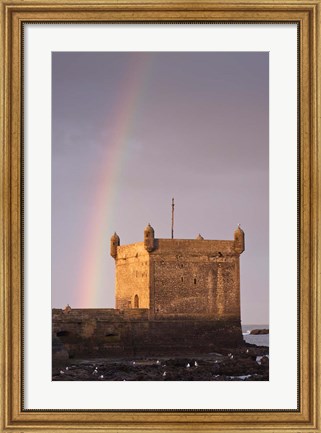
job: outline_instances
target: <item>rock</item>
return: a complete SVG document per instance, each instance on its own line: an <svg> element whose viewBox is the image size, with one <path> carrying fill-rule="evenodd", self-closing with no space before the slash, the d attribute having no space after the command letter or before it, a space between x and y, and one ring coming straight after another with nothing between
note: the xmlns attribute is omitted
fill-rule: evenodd
<svg viewBox="0 0 321 433"><path fill-rule="evenodd" d="M269 357L267 356L263 356L261 359L261 365L268 366L269 366Z"/></svg>
<svg viewBox="0 0 321 433"><path fill-rule="evenodd" d="M130 358L107 359L95 358L90 360L76 359L60 365L53 365L52 380L57 381L173 381L252 381L269 380L268 347L249 347L245 346L239 349L231 348L224 349L225 355L215 353L201 356L194 354L187 358L178 356L162 358L135 358L135 366ZM256 357L260 357L260 364L256 362ZM61 349L61 343L55 342ZM228 354L234 355L231 359ZM62 349L66 349L65 344ZM94 370L98 373L93 374ZM190 367L186 368L189 363ZM64 373L60 373L61 369Z"/></svg>
<svg viewBox="0 0 321 433"><path fill-rule="evenodd" d="M253 329L252 331L251 329L250 335L256 335L269 334L269 329Z"/></svg>

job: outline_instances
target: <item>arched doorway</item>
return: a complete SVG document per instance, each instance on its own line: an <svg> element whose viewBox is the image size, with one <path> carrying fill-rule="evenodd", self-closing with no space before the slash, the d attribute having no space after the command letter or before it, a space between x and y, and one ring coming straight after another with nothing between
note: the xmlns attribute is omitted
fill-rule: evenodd
<svg viewBox="0 0 321 433"><path fill-rule="evenodd" d="M134 308L139 308L139 298L137 294L136 294L134 298Z"/></svg>

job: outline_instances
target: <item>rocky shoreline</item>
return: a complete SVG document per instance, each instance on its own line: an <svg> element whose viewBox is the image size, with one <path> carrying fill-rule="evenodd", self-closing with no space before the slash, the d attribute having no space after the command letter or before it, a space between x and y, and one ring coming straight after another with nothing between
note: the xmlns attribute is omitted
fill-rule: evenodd
<svg viewBox="0 0 321 433"><path fill-rule="evenodd" d="M269 334L269 329L254 329L250 331L250 335L265 335Z"/></svg>
<svg viewBox="0 0 321 433"><path fill-rule="evenodd" d="M269 348L264 346L258 346L247 343L239 349L225 349L217 353L212 353L201 355L174 357L169 356L156 358L152 357L129 359L75 359L71 359L53 367L52 376L52 381L171 381L269 381Z"/></svg>

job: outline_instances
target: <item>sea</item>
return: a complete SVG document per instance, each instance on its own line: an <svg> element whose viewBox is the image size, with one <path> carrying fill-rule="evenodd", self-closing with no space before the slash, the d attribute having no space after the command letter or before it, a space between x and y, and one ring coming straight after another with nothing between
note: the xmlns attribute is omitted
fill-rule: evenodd
<svg viewBox="0 0 321 433"><path fill-rule="evenodd" d="M250 324L252 325L242 325L242 331L244 340L248 343L254 344L260 346L265 346L269 347L269 334L255 335L250 335L251 330L256 329L269 329L269 325L268 324L260 325L254 324Z"/></svg>

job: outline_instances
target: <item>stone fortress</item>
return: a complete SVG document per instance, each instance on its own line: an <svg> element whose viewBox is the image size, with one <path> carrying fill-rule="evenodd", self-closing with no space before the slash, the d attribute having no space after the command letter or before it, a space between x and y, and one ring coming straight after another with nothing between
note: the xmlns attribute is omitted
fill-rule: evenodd
<svg viewBox="0 0 321 433"><path fill-rule="evenodd" d="M234 231L234 240L206 240L199 234L196 239L156 239L154 230L149 224L144 231L144 241L129 245L120 245L120 237L115 233L110 239L110 254L115 259L116 275L116 309L73 309L68 306L63 310L53 308L53 340L68 353L70 357L129 356L143 356L169 354L178 354L209 353L222 348L237 347L243 344L240 314L240 256L244 250L244 233L240 226Z"/></svg>
<svg viewBox="0 0 321 433"><path fill-rule="evenodd" d="M144 242L121 246L119 236L115 233L111 239L110 255L115 259L116 267L116 309L122 310L134 308L149 309L149 318L158 318L203 317L215 319L240 318L240 255L244 250L244 233L239 226L235 232L233 241L205 240L200 234L195 240L169 239L155 239L154 230L149 224L144 231Z"/></svg>

